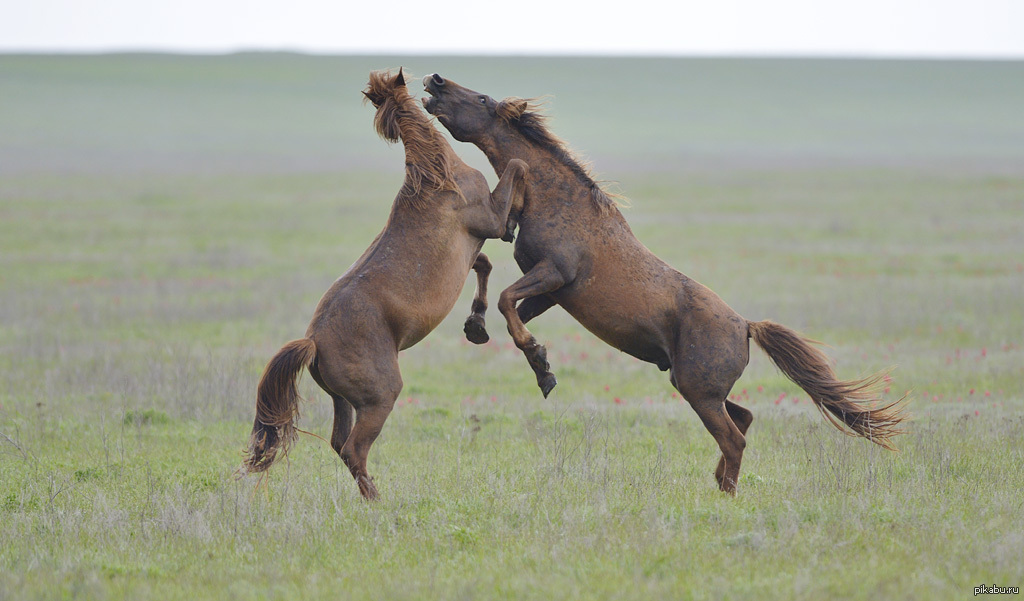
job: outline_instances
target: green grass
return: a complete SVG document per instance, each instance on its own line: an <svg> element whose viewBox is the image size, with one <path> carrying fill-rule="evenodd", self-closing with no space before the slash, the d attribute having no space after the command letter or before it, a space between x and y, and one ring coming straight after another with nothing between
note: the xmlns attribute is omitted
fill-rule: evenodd
<svg viewBox="0 0 1024 601"><path fill-rule="evenodd" d="M211 57L0 57L0 448L0 599L105 598L405 598L959 599L981 584L1021 585L1024 406L1024 311L1024 131L1017 115L1024 98L1021 63L580 59L348 58L252 55ZM624 213L641 241L680 270L708 285L748 319L774 319L826 342L842 376L854 377L895 365L888 399L909 392L912 421L896 455L835 432L757 349L733 393L755 413L736 499L718 493L712 475L718 450L689 407L672 393L665 374L605 346L556 308L529 325L548 349L560 385L546 401L492 309L489 345L471 346L460 335L472 287L440 329L401 357L405 389L369 459L382 502L365 504L340 461L323 441L303 435L288 460L271 470L268 492L233 477L252 422L255 384L266 361L285 342L301 335L320 295L380 230L401 180L401 153L377 140L358 93L370 68L402 65L418 74L436 71L494 96L553 94L555 130L587 154L633 203ZM330 432L331 401L305 377L302 428L325 438ZM492 299L518 276L508 245L491 241ZM483 168L478 150L460 143L458 152Z"/></svg>

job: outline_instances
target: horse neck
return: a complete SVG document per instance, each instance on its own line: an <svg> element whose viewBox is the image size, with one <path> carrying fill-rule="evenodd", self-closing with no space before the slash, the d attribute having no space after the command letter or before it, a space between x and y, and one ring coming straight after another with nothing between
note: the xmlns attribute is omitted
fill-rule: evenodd
<svg viewBox="0 0 1024 601"><path fill-rule="evenodd" d="M518 158L525 161L531 166L546 158L543 153L543 149L538 148L516 132L501 127L502 130L486 134L474 142L486 156L492 167L499 176L503 173L511 159Z"/></svg>
<svg viewBox="0 0 1024 601"><path fill-rule="evenodd" d="M451 174L447 165L450 159L450 147L445 139L439 135L430 123L422 114L416 106L406 106L413 101L409 100L403 105L398 117L398 125L405 152L406 164L416 165L424 170L428 170L440 179L447 179Z"/></svg>
<svg viewBox="0 0 1024 601"><path fill-rule="evenodd" d="M396 119L405 154L406 174L405 181L398 197L413 208L422 208L445 196L434 192L457 189L453 171L456 158L447 142L434 128L411 99L406 99L401 106Z"/></svg>
<svg viewBox="0 0 1024 601"><path fill-rule="evenodd" d="M558 196L560 212L566 205L575 205L591 198L594 189L593 184L587 185L556 153L556 149L544 147L529 140L517 131L507 128L502 131L490 134L474 142L482 150L497 174L501 175L510 161L515 158L525 161L531 167L527 177L532 186L527 193L526 211L543 211L546 199L554 193Z"/></svg>

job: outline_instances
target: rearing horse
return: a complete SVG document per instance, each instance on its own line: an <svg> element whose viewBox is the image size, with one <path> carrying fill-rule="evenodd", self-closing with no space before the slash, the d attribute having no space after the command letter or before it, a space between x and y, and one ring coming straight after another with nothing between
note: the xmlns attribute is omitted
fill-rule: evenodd
<svg viewBox="0 0 1024 601"><path fill-rule="evenodd" d="M721 490L735 494L747 431L753 418L750 411L726 399L749 360L748 338L760 345L782 372L802 388L832 424L892 450L889 438L901 432L900 401L876 407L874 388L881 375L855 381L838 381L825 355L795 331L769 321L751 322L739 315L711 290L677 271L649 251L634 235L616 206L562 142L547 129L543 116L527 100L512 98L498 101L435 74L423 78L424 87L431 97L423 100L425 106L457 140L477 145L500 174L512 160L521 159L531 164L523 205L513 205L505 240L519 223L513 256L525 275L501 293L498 305L516 345L524 352L545 397L556 384L543 348L524 325L557 303L596 336L612 346L670 372L671 383L690 404L723 452L714 474Z"/></svg>
<svg viewBox="0 0 1024 601"><path fill-rule="evenodd" d="M294 423L299 411L295 381L305 367L320 387L333 398L335 412L331 445L349 469L364 497L374 499L378 493L366 469L367 455L391 411L403 385L398 364L398 352L419 342L445 318L456 302L471 268L477 269L483 285L490 265L480 251L485 239L504 236L509 208L522 195L527 164L518 160L510 161L492 194L483 175L461 161L408 92L401 69L395 76L387 72L371 72L365 95L376 109L374 121L378 133L388 141L402 141L405 149L405 178L384 228L360 258L323 294L304 338L286 343L267 365L258 386L255 421L243 470L261 473L286 451L296 435ZM479 290L471 319L483 331L482 315L486 307Z"/></svg>

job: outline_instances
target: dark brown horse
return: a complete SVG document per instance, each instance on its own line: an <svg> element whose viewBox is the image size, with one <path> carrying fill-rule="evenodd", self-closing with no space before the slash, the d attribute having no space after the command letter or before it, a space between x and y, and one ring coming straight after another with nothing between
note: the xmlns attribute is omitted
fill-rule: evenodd
<svg viewBox="0 0 1024 601"><path fill-rule="evenodd" d="M717 442L723 454L714 473L721 489L734 494L745 444L745 434L753 419L750 411L726 399L747 364L750 338L763 348L780 370L806 391L830 422L891 450L890 438L901 431L899 402L876 406L874 388L881 375L855 381L838 381L825 355L796 332L770 321L750 322L735 312L711 290L675 270L649 251L634 235L615 204L560 140L549 132L542 117L528 101L515 98L498 101L434 74L423 79L429 97L423 103L457 140L477 145L500 174L512 160L522 159L531 165L523 204L513 206L506 238L519 226L513 255L525 275L500 294L499 306L515 344L525 353L545 397L556 384L543 348L523 325L557 303L589 330L610 345L670 372L672 385L685 397Z"/></svg>
<svg viewBox="0 0 1024 601"><path fill-rule="evenodd" d="M353 475L364 498L378 496L366 467L367 455L384 424L403 385L397 360L399 351L411 347L433 330L450 312L461 291L472 266L485 276L490 265L480 251L485 239L503 236L510 206L523 192L526 163L511 160L492 194L483 175L462 162L409 94L401 70L396 74L373 72L364 93L376 109L374 121L378 134L390 141L402 140L405 150L405 181L396 198L385 227L359 259L329 289L319 303L304 338L287 343L268 364L258 385L255 421L243 470L261 473L286 451L294 438L298 404L295 380L307 366L316 383L333 398L335 414L331 444ZM481 296L479 292L471 319L483 329Z"/></svg>

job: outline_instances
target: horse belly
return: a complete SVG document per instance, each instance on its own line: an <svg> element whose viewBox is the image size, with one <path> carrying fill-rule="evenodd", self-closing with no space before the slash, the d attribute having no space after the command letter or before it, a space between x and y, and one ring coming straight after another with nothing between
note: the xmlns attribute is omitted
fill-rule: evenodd
<svg viewBox="0 0 1024 601"><path fill-rule="evenodd" d="M611 296L599 294L588 297L576 295L556 295L555 300L585 328L607 344L641 360L656 364L662 370L668 369L669 363L668 348L673 328L669 313L661 308L633 302L628 303L616 301Z"/></svg>
<svg viewBox="0 0 1024 601"><path fill-rule="evenodd" d="M440 273L436 271L426 278L409 280L399 293L392 298L388 308L392 315L400 350L411 347L423 339L441 323L453 309L466 283L470 270L468 266L463 267L461 258L454 263L459 267Z"/></svg>

